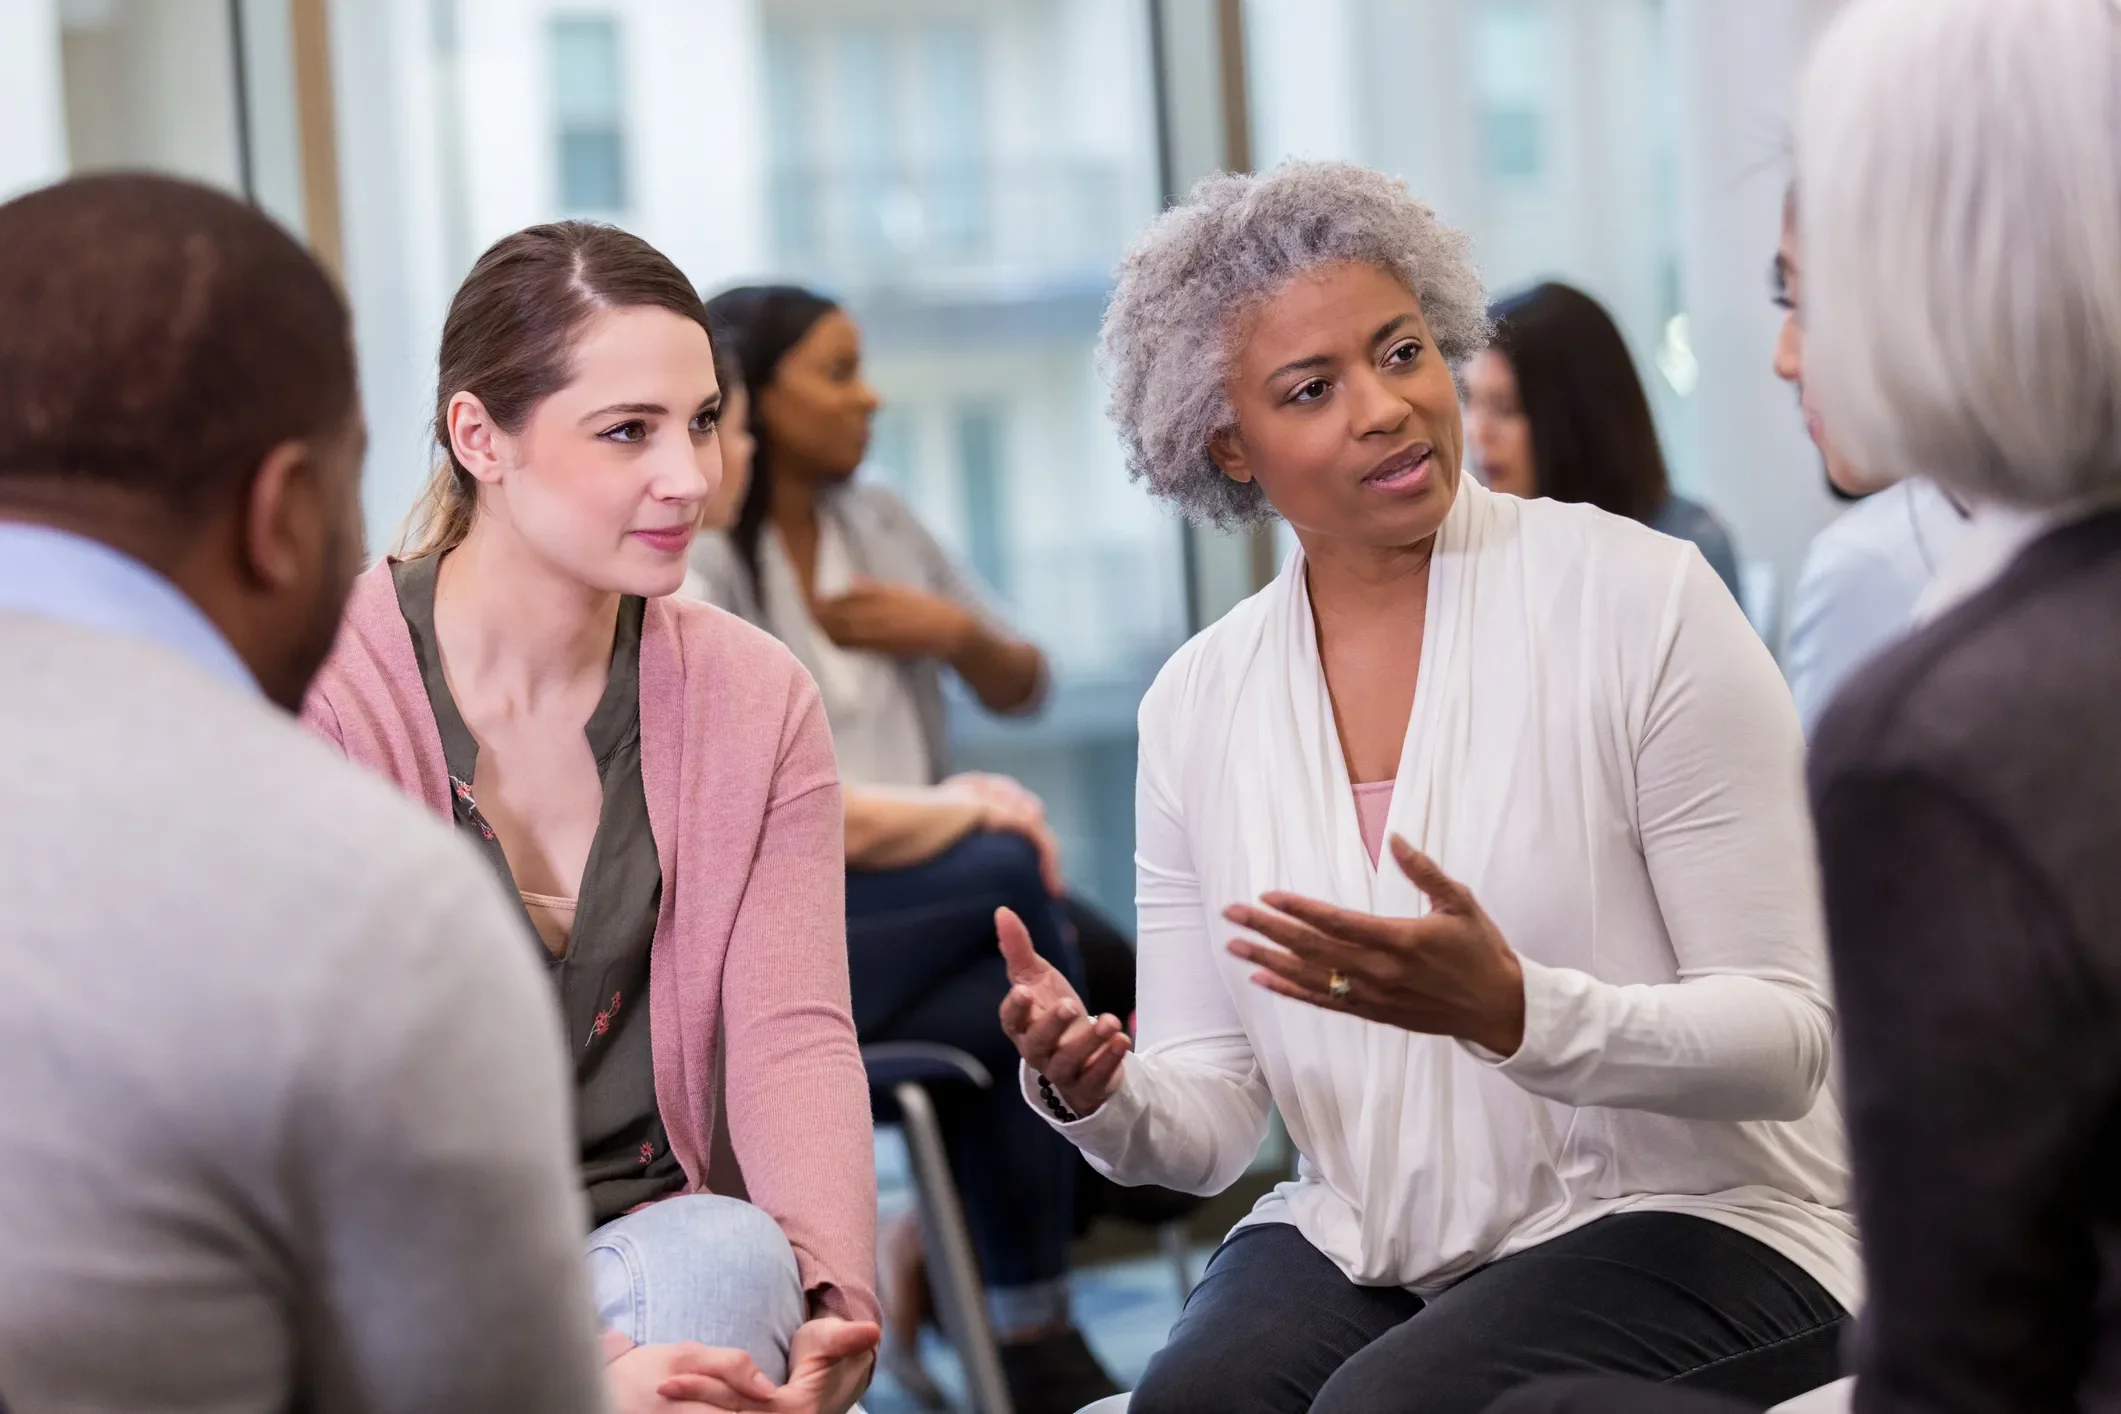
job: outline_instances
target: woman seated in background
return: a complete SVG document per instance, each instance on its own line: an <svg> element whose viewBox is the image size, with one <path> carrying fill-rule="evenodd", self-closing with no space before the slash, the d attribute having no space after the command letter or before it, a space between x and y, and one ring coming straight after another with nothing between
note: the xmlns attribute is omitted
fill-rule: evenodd
<svg viewBox="0 0 2121 1414"><path fill-rule="evenodd" d="M1017 1054L995 1019L1010 982L995 946L995 909L1021 910L1037 950L1080 987L1084 984L1079 956L1063 932L1058 848L1037 797L1004 777L960 775L938 785L874 786L849 780L844 789L847 937L855 1025L861 1042L924 1041L951 1045L977 1057L999 1078L1014 1071ZM1065 1282L1074 1227L1077 1154L1023 1106L1009 1086L980 1093L940 1091L935 1098L987 1286L990 1310L1018 1414L1067 1414L1117 1389L1069 1320ZM756 443L750 427L755 407L745 375L758 323L725 321L731 299L711 301L722 392L722 486L702 504L701 531L727 531L752 485ZM917 1344L924 1306L919 1227L909 1219L886 1230L881 1247L887 1304L884 1369L921 1402L941 1408L943 1398L918 1361ZM693 572L683 592L705 597L706 585Z"/></svg>
<svg viewBox="0 0 2121 1414"><path fill-rule="evenodd" d="M1000 621L975 583L887 486L857 479L881 399L862 374L860 331L843 307L799 286L752 286L725 291L709 302L714 320L741 346L756 444L754 474L727 533L702 536L693 549L694 573L707 598L782 638L817 679L832 728L842 777L847 783L896 789L933 786L949 773L943 669L948 666L990 712L1029 715L1043 704L1048 675L1044 655ZM1101 1006L1124 1015L1133 1010L1133 945L1107 920L1074 896L1062 895L1066 923ZM1015 808L1035 799L992 776L958 777L958 782Z"/></svg>
<svg viewBox="0 0 2121 1414"><path fill-rule="evenodd" d="M1389 1410L1469 1414L1539 1373L1620 1370L1770 1402L1832 1380L1857 1269L1830 1055L1833 1030L1795 716L1772 659L1700 554L1594 507L1496 495L1464 475L1455 373L1483 347L1488 322L1468 243L1388 177L1342 164L1294 163L1262 176L1215 177L1155 222L1124 263L1102 337L1116 420L1136 474L1201 522L1236 528L1284 516L1300 544L1275 581L1177 652L1142 703L1138 832L1141 962L1139 1051L1113 1016L1096 1017L1004 920L1014 986L1002 1015L1026 1060L1025 1097L1114 1178L1214 1193L1245 1171L1277 1107L1304 1162L1225 1242L1134 1398L1134 1414L1335 1414Z"/></svg>
<svg viewBox="0 0 2121 1414"><path fill-rule="evenodd" d="M828 729L813 684L785 648L726 614L675 599L700 504L720 479L717 383L705 309L680 271L643 241L610 227L571 222L526 229L490 247L455 294L443 329L434 430L443 458L397 558L357 580L338 642L304 709L319 734L455 821L524 910L524 944L546 954L574 1064L581 1170L593 1224L588 1255L620 1411L664 1409L669 1398L840 1414L854 1402L872 1370L875 1191L867 1090L850 1014L842 929L840 804ZM729 1128L752 1202L705 1193L718 1072L725 1077Z"/></svg>
<svg viewBox="0 0 2121 1414"><path fill-rule="evenodd" d="M1729 531L1711 510L1672 491L1648 400L1621 332L1601 304L1570 286L1548 282L1498 302L1492 310L1493 343L1471 359L1466 369L1465 432L1473 467L1491 489L1518 496L1587 503L1696 544L1735 599L1740 595L1738 564Z"/></svg>

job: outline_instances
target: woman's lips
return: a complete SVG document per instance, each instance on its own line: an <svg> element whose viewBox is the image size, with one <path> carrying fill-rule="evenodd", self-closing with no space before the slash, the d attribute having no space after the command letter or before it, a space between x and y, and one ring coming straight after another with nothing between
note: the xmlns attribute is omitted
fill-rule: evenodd
<svg viewBox="0 0 2121 1414"><path fill-rule="evenodd" d="M689 524L657 530L636 530L631 534L654 551L669 554L683 554L688 548L694 534L694 527Z"/></svg>
<svg viewBox="0 0 2121 1414"><path fill-rule="evenodd" d="M1420 444L1383 461L1364 478L1363 485L1371 489L1388 494L1407 495L1427 489L1433 464L1433 450L1428 444Z"/></svg>

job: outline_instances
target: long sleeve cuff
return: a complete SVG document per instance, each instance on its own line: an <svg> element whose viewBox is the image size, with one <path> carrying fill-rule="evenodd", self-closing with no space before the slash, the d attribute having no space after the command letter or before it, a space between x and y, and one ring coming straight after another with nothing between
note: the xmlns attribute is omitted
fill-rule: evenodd
<svg viewBox="0 0 2121 1414"><path fill-rule="evenodd" d="M1072 1122L1061 1121L1047 1107L1039 1089L1039 1074L1026 1063L1019 1062L1019 1089L1026 1103L1051 1126L1088 1156L1108 1162L1125 1148L1126 1140L1144 1115L1145 1101L1135 1065L1122 1065L1120 1087L1093 1114Z"/></svg>
<svg viewBox="0 0 2121 1414"><path fill-rule="evenodd" d="M1586 1060L1581 1014L1586 992L1600 985L1595 978L1574 969L1552 967L1519 955L1524 991L1524 1032L1518 1049L1507 1058L1471 1041L1460 1041L1462 1048L1533 1093L1554 1099L1581 1072Z"/></svg>

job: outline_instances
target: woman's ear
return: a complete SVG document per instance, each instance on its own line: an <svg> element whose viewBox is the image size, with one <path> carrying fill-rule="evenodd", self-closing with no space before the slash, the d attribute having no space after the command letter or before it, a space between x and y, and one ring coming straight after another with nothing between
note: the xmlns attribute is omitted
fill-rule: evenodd
<svg viewBox="0 0 2121 1414"><path fill-rule="evenodd" d="M1241 484L1249 484L1253 479L1245 454L1241 437L1234 425L1216 431L1209 440L1207 453L1227 478Z"/></svg>
<svg viewBox="0 0 2121 1414"><path fill-rule="evenodd" d="M494 423L480 399L470 392L460 391L452 396L447 411L447 423L452 451L459 465L481 484L498 481L502 466L502 439L505 435Z"/></svg>

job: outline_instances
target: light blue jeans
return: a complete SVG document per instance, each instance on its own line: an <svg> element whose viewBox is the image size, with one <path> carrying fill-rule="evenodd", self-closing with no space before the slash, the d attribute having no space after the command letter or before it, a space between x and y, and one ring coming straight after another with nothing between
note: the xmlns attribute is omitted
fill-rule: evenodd
<svg viewBox="0 0 2121 1414"><path fill-rule="evenodd" d="M589 1236L588 1259L594 1296L602 1324L643 1345L688 1341L748 1351L767 1378L777 1384L787 1377L789 1342L805 1318L805 1301L794 1253L777 1223L760 1208L733 1198L699 1194L668 1198L600 1226Z"/></svg>

